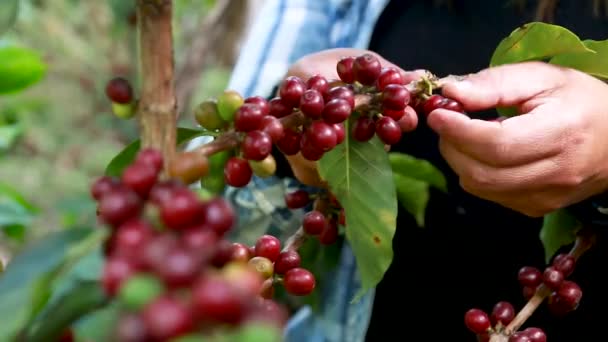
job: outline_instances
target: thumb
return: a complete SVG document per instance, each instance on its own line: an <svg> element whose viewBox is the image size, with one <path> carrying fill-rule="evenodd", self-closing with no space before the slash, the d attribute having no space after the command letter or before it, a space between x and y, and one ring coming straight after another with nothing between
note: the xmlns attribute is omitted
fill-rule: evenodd
<svg viewBox="0 0 608 342"><path fill-rule="evenodd" d="M539 62L523 62L525 63L509 64L489 68L468 76L464 80L447 83L442 89L443 95L461 102L467 111L474 111L506 106L517 106L541 94L560 87L565 81L566 69L545 63Z"/></svg>

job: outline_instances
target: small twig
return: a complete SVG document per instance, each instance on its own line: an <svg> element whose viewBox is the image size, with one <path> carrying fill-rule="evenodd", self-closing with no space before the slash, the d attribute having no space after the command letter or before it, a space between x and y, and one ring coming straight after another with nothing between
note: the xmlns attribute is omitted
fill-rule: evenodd
<svg viewBox="0 0 608 342"><path fill-rule="evenodd" d="M308 238L308 236L303 229L303 227L299 227L294 234L290 236L287 240L283 249L283 251L293 250L296 251L305 243Z"/></svg>
<svg viewBox="0 0 608 342"><path fill-rule="evenodd" d="M208 156L223 151L232 149L237 147L239 143L239 138L238 133L233 131L222 133L219 137L212 141L203 145L195 150L206 156Z"/></svg>
<svg viewBox="0 0 608 342"><path fill-rule="evenodd" d="M542 283L537 289L534 295L530 298L526 304L518 313L511 323L505 328L504 333L498 334L491 337L490 342L507 342L509 335L515 332L527 321L543 302L552 292ZM595 237L590 231L583 229L578 236L573 247L572 248L569 253L576 261L587 251L592 247L595 241Z"/></svg>

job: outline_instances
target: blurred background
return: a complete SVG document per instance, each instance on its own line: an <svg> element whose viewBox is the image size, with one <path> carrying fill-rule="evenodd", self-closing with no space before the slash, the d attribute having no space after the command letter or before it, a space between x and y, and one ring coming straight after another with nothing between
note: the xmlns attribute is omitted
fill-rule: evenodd
<svg viewBox="0 0 608 342"><path fill-rule="evenodd" d="M31 50L39 55L45 67L44 76L36 83L19 92L0 94L0 229L0 260L6 261L23 242L38 238L53 230L95 224L95 208L88 191L90 183L103 172L110 159L137 137L137 122L118 119L112 115L110 102L105 97L104 88L107 81L114 76L124 76L137 86L136 71L137 61L134 1L114 0L103 1L55 0L20 0L16 20L0 37L0 49L15 46ZM252 16L265 0L176 0L175 4L174 23L177 96L180 104L180 127L193 127L195 123L190 109L205 98L215 96L225 89L244 34L252 21ZM9 5L0 4L0 22L13 13Z"/></svg>

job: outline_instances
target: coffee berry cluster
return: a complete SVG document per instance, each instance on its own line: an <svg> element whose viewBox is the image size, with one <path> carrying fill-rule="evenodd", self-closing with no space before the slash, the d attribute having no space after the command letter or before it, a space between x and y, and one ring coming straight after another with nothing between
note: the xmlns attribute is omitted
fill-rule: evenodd
<svg viewBox="0 0 608 342"><path fill-rule="evenodd" d="M522 267L518 273L518 280L522 288L524 299L529 300L535 296L548 296L547 304L550 312L557 316L562 316L574 310L578 307L582 297L582 290L575 282L566 279L573 273L577 261L572 254L560 253L554 257L552 263L542 271L535 267L529 266ZM489 341L491 334L503 331L516 318L513 304L503 301L495 305L490 316L482 310L477 308L471 309L465 313L465 324L469 330L478 335L478 341ZM547 342L546 334L539 328L532 327L519 331L511 332L508 342Z"/></svg>
<svg viewBox="0 0 608 342"><path fill-rule="evenodd" d="M391 66L382 66L380 60L373 54L368 53L358 56L342 57L335 66L339 79L330 79L318 74L305 79L295 76L288 76L279 85L276 96L269 99L259 96L244 98L235 90L226 90L216 98L204 101L195 108L194 117L197 123L224 144L221 149L232 153L223 166L225 184L238 188L246 186L254 175L266 178L276 172L276 162L272 154L275 145L282 154L289 156L299 154L306 160L317 161L346 139L348 126L352 139L365 143L376 136L387 145L393 145L399 142L403 133L415 129L418 116L426 116L435 109L442 108L464 113L462 105L456 101L433 93L433 88L421 87L425 80L407 82L403 72ZM186 184L190 184L208 175L210 171L209 162L205 154L191 151L178 153L172 160L168 170L170 175ZM119 113L122 105L133 109L137 102L129 82L123 78L117 77L108 82L105 93L112 102L115 113Z"/></svg>
<svg viewBox="0 0 608 342"><path fill-rule="evenodd" d="M303 267L297 249L305 238L316 237L321 244L328 245L336 242L340 235L339 226L346 227L345 211L329 191L313 194L300 190L285 194L285 203L288 209L313 208L304 215L298 242L288 240L284 243L272 235L261 236L253 246L228 241L227 234L237 222L234 209L221 197L203 198L188 185L207 178L212 171L211 156L222 151L229 154L221 166L224 184L237 188L248 186L254 176L267 178L276 172L276 162L272 154L274 146L287 157L299 154L306 160L317 161L347 139L347 135L358 142L366 142L377 136L386 146L399 143L403 133L415 129L418 115L427 115L436 108L444 108L464 112L460 103L420 88L423 81L407 82L404 74L396 68L382 66L379 59L371 54L341 58L335 65L339 80L317 75L305 79L289 75L280 83L276 97L268 99L258 96L244 98L236 91L226 90L216 98L207 100L195 107L194 119L214 140L194 150L177 152L166 164L160 152L149 148L141 150L118 178L103 176L92 185L91 194L98 203L98 216L111 232L105 246L106 261L101 278L107 294L121 303L122 315L117 324L113 340L120 342L160 341L190 341L189 337L211 336L228 328L240 329L254 323L264 323L280 329L288 317L287 309L273 300L275 286L280 284L289 295L302 296L310 294L316 287L315 276ZM130 118L136 114L138 102L129 81L117 76L108 82L105 90L117 117ZM255 340L241 335L237 340Z"/></svg>
<svg viewBox="0 0 608 342"><path fill-rule="evenodd" d="M279 330L289 317L286 308L271 299L274 285L281 283L289 294L300 296L310 294L315 287L315 277L307 270L300 267L300 256L296 250L282 249L281 242L275 236L262 235L253 246L230 242L225 236L236 223L235 211L227 201L220 197L203 199L194 191L179 180L161 178L163 158L159 151L147 148L140 151L132 164L126 167L119 178L104 176L96 180L91 187L91 195L98 202L98 217L111 231L105 245L106 258L101 279L106 294L120 302L122 313L115 330L113 340L120 342L163 341L185 341L188 336L210 336L227 327L241 327L256 323L271 324Z"/></svg>

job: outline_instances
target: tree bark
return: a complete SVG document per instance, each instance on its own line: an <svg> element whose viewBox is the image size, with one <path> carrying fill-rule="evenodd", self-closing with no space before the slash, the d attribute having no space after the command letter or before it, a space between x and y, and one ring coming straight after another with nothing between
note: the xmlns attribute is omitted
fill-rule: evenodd
<svg viewBox="0 0 608 342"><path fill-rule="evenodd" d="M139 37L139 55L141 82L141 93L139 99L137 116L139 120L142 148L149 147L161 150L165 159L165 167L172 158L175 152L176 138L176 100L174 88L174 70L172 16L172 0L137 0L137 21Z"/></svg>

